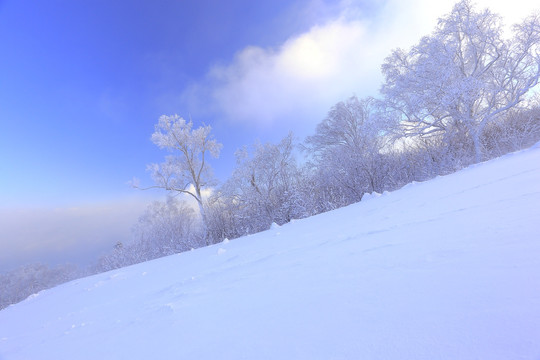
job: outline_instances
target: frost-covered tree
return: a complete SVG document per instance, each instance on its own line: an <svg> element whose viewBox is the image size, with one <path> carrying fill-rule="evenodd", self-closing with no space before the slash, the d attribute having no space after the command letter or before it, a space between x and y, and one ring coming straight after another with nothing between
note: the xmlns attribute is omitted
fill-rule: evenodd
<svg viewBox="0 0 540 360"><path fill-rule="evenodd" d="M133 229L134 239L126 244L120 242L115 245L112 251L100 257L95 266L94 272L102 272L178 253L203 246L204 240L195 228L196 218L194 208L186 202L173 197L169 196L165 202L155 201L149 205L146 210L139 218L138 222Z"/></svg>
<svg viewBox="0 0 540 360"><path fill-rule="evenodd" d="M401 49L394 50L381 67L386 78L382 88L388 107L399 113L404 131L407 135L424 137L443 134L447 143L460 141L474 152L477 162L483 159L482 135L486 126L507 112L519 106L525 99L530 89L537 85L540 74L540 16L531 16L513 27L513 35L510 39L504 36L501 18L489 10L477 11L469 0L463 0L455 5L451 13L440 19L434 33L424 38L408 52Z"/></svg>
<svg viewBox="0 0 540 360"><path fill-rule="evenodd" d="M141 249L140 251L138 244L134 244L126 247L123 242L117 242L111 251L99 257L92 269L92 273L100 273L135 264L145 261L150 260Z"/></svg>
<svg viewBox="0 0 540 360"><path fill-rule="evenodd" d="M165 149L171 153L162 164L150 164L148 168L156 185L151 187L164 189L171 192L185 194L193 198L198 205L202 220L203 227L206 226L206 207L203 196L203 190L216 184L208 161L209 156L218 158L222 145L211 136L211 126L202 126L194 130L192 121L187 121L177 115L169 116L162 115L159 120L151 139L160 149Z"/></svg>
<svg viewBox="0 0 540 360"><path fill-rule="evenodd" d="M306 138L306 148L313 157L313 161L320 184L325 189L325 197L332 193L340 205L360 201L365 192L382 191L387 173L384 168L384 155L382 151L388 143L388 137L386 136L387 122L378 110L378 102L372 98L359 99L354 96L345 101L341 102L332 107L326 118L317 126L315 134Z"/></svg>
<svg viewBox="0 0 540 360"><path fill-rule="evenodd" d="M302 217L304 213L302 199L296 196L297 189L297 181L299 173L293 154L294 145L293 140L293 135L289 134L277 144L255 144L251 155L246 147L236 152L237 165L231 177L222 187L213 200L223 211L232 215L233 219L228 215L229 222L233 220L240 234L251 233L267 229L272 222L283 224L294 218ZM223 217L219 217L220 221L224 221Z"/></svg>
<svg viewBox="0 0 540 360"><path fill-rule="evenodd" d="M155 258L169 255L189 250L192 248L197 248L203 245L200 241L200 237L195 230L195 213L193 209L187 202L181 201L174 197L169 196L165 202L160 201L156 201L149 205L134 228L135 241L139 244L138 247L145 253L148 258Z"/></svg>

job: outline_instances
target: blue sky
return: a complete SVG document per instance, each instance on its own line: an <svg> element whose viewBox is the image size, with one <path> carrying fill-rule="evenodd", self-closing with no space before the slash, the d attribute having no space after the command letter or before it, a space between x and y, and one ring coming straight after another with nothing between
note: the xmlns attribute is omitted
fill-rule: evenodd
<svg viewBox="0 0 540 360"><path fill-rule="evenodd" d="M149 140L154 124L162 113L177 113L187 117L187 108L179 106L179 99L171 100L192 83L203 77L212 65L232 58L237 50L254 43L263 46L271 46L283 40L289 31L302 31L307 25L286 20L293 8L288 1L257 2L247 1L70 1L29 2L24 1L5 1L0 7L0 40L3 49L0 61L0 75L3 85L0 89L0 117L3 130L0 139L1 173L10 175L0 178L0 194L3 206L64 204L113 197L132 190L124 184L134 176L144 177L145 163L161 160L161 156ZM206 122L212 124L217 120L192 112L195 123ZM238 146L232 141L227 147Z"/></svg>
<svg viewBox="0 0 540 360"><path fill-rule="evenodd" d="M0 0L0 216L0 255L0 263L8 257L27 259L21 253L45 253L53 247L56 255L97 244L107 248L114 240L129 237L129 226L151 198L161 197L162 193L142 193L129 187L128 181L136 177L149 186L152 182L145 170L147 164L162 161L164 154L149 141L154 125L161 114L177 114L192 118L196 126L205 123L213 126L216 139L224 145L221 158L212 163L217 175L224 180L233 169L235 150L256 141L277 141L291 130L301 139L310 134L332 105L354 94L359 96L376 95L381 81L380 64L393 47L410 47L432 29L437 18L450 10L453 1L403 0L293 0L231 1L52 0L46 1ZM477 3L502 13L511 23L531 11L532 5L527 0L489 2L482 0Z"/></svg>

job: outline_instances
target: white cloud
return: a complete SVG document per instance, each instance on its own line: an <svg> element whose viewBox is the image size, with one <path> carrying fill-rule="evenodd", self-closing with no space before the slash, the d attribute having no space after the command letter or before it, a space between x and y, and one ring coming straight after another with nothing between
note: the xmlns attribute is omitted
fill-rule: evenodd
<svg viewBox="0 0 540 360"><path fill-rule="evenodd" d="M343 23L339 21L334 21L321 27L313 27L309 32L290 39L277 50L249 47L238 53L231 65L215 67L208 74L214 85L211 94L219 109L223 111L230 120L243 122L253 120L266 125L270 125L281 117L286 117L299 111L301 115L312 113L311 109L329 98L338 98L351 94L348 90L357 82L362 81L360 74L353 72L345 74L346 70L354 68L360 61L355 46L364 38L365 28L360 22Z"/></svg>
<svg viewBox="0 0 540 360"><path fill-rule="evenodd" d="M368 17L362 15L362 7L354 1L342 1L340 15L312 28L308 31L291 37L279 47L274 48L248 47L239 51L229 64L217 65L210 69L205 80L184 92L184 99L192 103L198 102L230 121L265 128L278 125L287 125L292 128L318 123L333 104L354 94L359 96L376 95L381 82L380 65L393 48L400 47L408 48L418 41L421 36L429 34L436 24L437 18L450 11L454 2L449 0L438 1L424 0L403 1L399 0L377 2L377 8L371 10ZM477 2L480 8L488 7L504 16L507 23L513 23L531 12L534 6L528 0L502 1L492 1L482 0Z"/></svg>

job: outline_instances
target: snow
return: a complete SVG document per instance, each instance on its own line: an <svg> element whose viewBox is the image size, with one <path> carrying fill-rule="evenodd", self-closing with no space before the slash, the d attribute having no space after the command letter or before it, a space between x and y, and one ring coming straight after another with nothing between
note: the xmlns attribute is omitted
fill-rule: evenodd
<svg viewBox="0 0 540 360"><path fill-rule="evenodd" d="M0 311L0 359L243 359L540 359L540 150L539 146L468 168L458 173L411 185L348 207L285 225L251 236L74 281L32 296L23 302Z"/></svg>

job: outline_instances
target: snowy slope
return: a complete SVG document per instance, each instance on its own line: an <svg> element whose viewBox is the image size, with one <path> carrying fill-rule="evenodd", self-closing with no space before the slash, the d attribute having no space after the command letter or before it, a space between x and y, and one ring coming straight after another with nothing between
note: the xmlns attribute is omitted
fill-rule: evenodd
<svg viewBox="0 0 540 360"><path fill-rule="evenodd" d="M0 312L0 359L425 359L540 359L540 146L472 167L455 174L408 186L396 192L370 198L356 205L272 229L266 232L186 253L75 281L41 293Z"/></svg>

